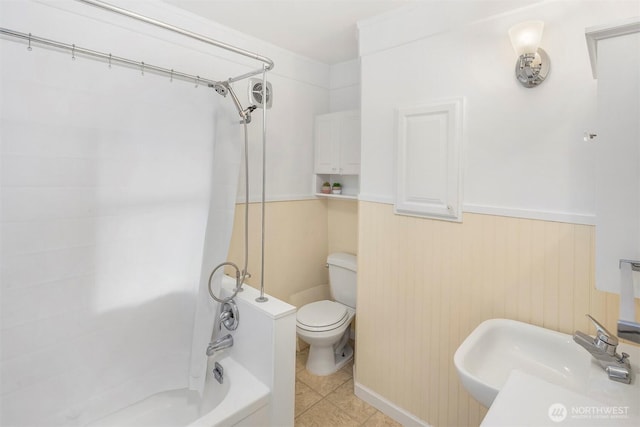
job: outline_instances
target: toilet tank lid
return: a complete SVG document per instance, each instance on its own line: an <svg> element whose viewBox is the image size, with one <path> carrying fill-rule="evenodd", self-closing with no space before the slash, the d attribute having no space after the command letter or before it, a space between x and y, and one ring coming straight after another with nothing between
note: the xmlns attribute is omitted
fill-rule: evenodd
<svg viewBox="0 0 640 427"><path fill-rule="evenodd" d="M328 256L327 261L328 265L333 265L348 269L352 271L357 271L357 258L355 255L346 253L333 253Z"/></svg>

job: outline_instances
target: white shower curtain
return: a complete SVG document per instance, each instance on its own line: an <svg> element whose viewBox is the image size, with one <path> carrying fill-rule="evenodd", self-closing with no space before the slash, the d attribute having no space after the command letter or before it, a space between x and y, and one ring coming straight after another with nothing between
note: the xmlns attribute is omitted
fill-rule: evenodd
<svg viewBox="0 0 640 427"><path fill-rule="evenodd" d="M175 83L154 75L139 76L127 70L87 60L71 61L66 55L43 49L29 53L22 44L2 40L0 126L2 251L0 385L1 425L22 426L83 425L92 420L159 391L189 386L191 374L199 370L212 326L212 305L201 287L201 275L226 256L233 218L241 143L240 125L232 126L232 105L208 89Z"/></svg>
<svg viewBox="0 0 640 427"><path fill-rule="evenodd" d="M239 116L229 103L216 109L216 130L213 160L213 171L210 204L204 245L202 267L195 316L191 356L189 388L201 392L204 384L207 363L206 348L211 338L217 304L209 295L208 282L211 273L216 266L226 261L232 233L237 190L244 139L243 127L239 122ZM221 281L224 269L220 267L212 282L212 287L216 295L220 296Z"/></svg>

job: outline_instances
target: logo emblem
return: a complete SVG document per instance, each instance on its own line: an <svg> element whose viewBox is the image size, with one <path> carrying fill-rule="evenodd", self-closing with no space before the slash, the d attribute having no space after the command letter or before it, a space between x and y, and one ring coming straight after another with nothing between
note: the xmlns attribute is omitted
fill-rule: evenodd
<svg viewBox="0 0 640 427"><path fill-rule="evenodd" d="M550 419L554 422L558 423L564 421L566 418L568 413L567 409L564 405L559 403L555 403L550 406L548 410L548 415Z"/></svg>

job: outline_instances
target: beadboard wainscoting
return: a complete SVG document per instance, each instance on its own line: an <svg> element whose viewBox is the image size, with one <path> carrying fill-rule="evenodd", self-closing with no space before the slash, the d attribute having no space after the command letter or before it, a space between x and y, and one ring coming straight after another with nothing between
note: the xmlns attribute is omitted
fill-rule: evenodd
<svg viewBox="0 0 640 427"><path fill-rule="evenodd" d="M327 205L325 200L313 200L269 202L265 205L265 280L265 292L285 301L293 294L315 286L328 283L328 273L325 267L327 251ZM252 276L246 283L256 288L260 288L261 278L261 203L249 203L249 257L248 270ZM236 204L234 224L228 259L240 265L244 262L244 203Z"/></svg>
<svg viewBox="0 0 640 427"><path fill-rule="evenodd" d="M461 223L394 215L392 205L367 202L359 202L359 227L356 385L371 391L389 403L434 426L456 426L479 425L487 411L469 396L460 383L453 362L454 352L467 335L482 321L492 318L510 318L569 334L578 329L594 333L584 313L590 313L611 330L615 330L619 304L618 296L597 291L594 285L594 226L466 213Z"/></svg>
<svg viewBox="0 0 640 427"><path fill-rule="evenodd" d="M265 207L266 212L265 249L265 292L288 302L291 295L328 283L328 271L326 267L327 255L334 252L345 252L357 254L357 201L328 200L319 199L268 202ZM249 206L249 271L253 276L246 281L249 285L260 288L260 223L261 204L252 202ZM241 264L244 256L244 203L239 203L236 207L233 231L228 260ZM232 274L232 270L228 270L227 274Z"/></svg>

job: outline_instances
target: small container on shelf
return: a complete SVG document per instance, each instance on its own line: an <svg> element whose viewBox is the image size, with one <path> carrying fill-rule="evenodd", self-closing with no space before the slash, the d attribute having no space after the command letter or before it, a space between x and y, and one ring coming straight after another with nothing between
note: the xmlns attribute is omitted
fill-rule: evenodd
<svg viewBox="0 0 640 427"><path fill-rule="evenodd" d="M331 186L329 182L325 182L322 184L321 191L322 193L326 194L330 194L331 192Z"/></svg>
<svg viewBox="0 0 640 427"><path fill-rule="evenodd" d="M332 193L335 194L341 194L342 192L342 187L340 183L336 182L334 182L332 186Z"/></svg>

